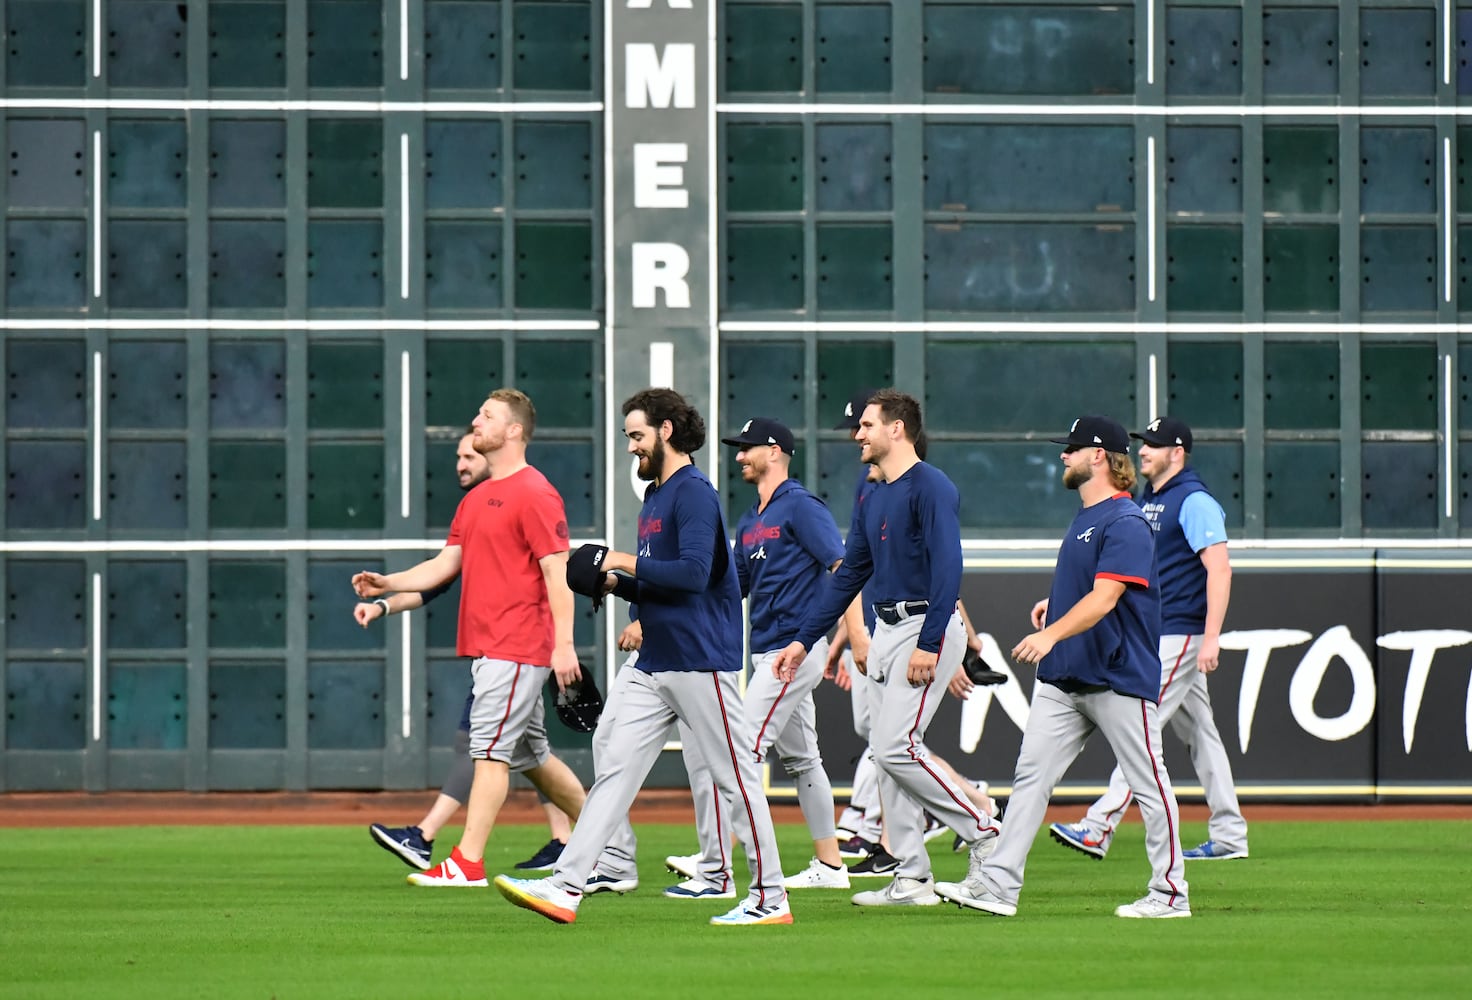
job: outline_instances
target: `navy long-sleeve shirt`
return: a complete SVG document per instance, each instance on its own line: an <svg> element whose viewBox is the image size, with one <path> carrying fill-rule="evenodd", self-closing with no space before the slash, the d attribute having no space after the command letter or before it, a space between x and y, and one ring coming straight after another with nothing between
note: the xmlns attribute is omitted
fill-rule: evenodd
<svg viewBox="0 0 1472 1000"><path fill-rule="evenodd" d="M636 668L646 671L733 671L741 669L742 638L741 595L716 491L709 479L692 465L681 468L665 482L649 487L639 519L636 577L619 575L614 594L637 605L644 636Z"/></svg>
<svg viewBox="0 0 1472 1000"><path fill-rule="evenodd" d="M917 648L938 653L949 618L955 613L962 571L958 492L944 472L920 461L893 482L877 484L860 505L846 544L843 566L827 580L814 609L806 618L797 639L808 648L832 625L860 590L871 603L929 601Z"/></svg>
<svg viewBox="0 0 1472 1000"><path fill-rule="evenodd" d="M777 486L764 509L759 499L738 521L734 550L738 578L742 593L748 597L751 648L756 654L780 649L793 639L829 568L843 555L844 547L836 524L826 505L791 477Z"/></svg>

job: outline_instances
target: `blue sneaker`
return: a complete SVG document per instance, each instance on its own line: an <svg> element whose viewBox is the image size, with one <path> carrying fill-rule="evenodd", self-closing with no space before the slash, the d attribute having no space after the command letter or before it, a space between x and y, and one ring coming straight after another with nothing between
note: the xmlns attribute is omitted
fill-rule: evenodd
<svg viewBox="0 0 1472 1000"><path fill-rule="evenodd" d="M423 838L421 829L416 826L401 828L388 828L380 824L371 824L370 833L375 842L398 857L411 867L421 871L427 870L431 865L433 841L427 841Z"/></svg>
<svg viewBox="0 0 1472 1000"><path fill-rule="evenodd" d="M1247 858L1249 855L1247 849L1234 850L1218 843L1213 840L1209 839L1196 847L1183 852L1183 858L1193 860L1207 859L1212 860L1227 860Z"/></svg>
<svg viewBox="0 0 1472 1000"><path fill-rule="evenodd" d="M1057 842L1101 861L1107 853L1113 833L1099 835L1083 822L1074 824L1052 823L1049 828L1050 835Z"/></svg>
<svg viewBox="0 0 1472 1000"><path fill-rule="evenodd" d="M544 871L551 870L559 859L566 845L561 840L553 839L527 860L517 863L514 867L520 870Z"/></svg>
<svg viewBox="0 0 1472 1000"><path fill-rule="evenodd" d="M638 889L639 882L637 876L630 878L618 878L601 872L596 869L585 882L584 895L588 896L604 892L611 892L622 894Z"/></svg>
<svg viewBox="0 0 1472 1000"><path fill-rule="evenodd" d="M664 891L665 897L689 900L708 899L735 899L734 889L728 887L723 890L715 886L697 879L691 879L684 882L668 887Z"/></svg>

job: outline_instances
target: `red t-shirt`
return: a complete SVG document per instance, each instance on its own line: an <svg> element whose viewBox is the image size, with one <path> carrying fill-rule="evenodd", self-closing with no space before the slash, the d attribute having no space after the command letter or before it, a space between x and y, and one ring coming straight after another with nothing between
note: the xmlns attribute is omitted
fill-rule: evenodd
<svg viewBox="0 0 1472 1000"><path fill-rule="evenodd" d="M456 652L462 656L499 659L542 666L550 665L554 642L554 626L539 560L545 556L569 550L569 538L564 505L558 492L539 471L529 465L506 478L486 480L465 494L458 507L445 544L462 546L461 591Z"/></svg>

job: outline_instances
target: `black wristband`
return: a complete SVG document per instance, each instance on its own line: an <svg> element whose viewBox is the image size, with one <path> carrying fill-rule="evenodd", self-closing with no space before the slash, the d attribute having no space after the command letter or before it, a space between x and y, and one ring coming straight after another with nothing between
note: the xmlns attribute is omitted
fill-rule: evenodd
<svg viewBox="0 0 1472 1000"><path fill-rule="evenodd" d="M383 617L388 617L391 613L390 605L387 600L383 598L376 598L371 603L380 607L383 612Z"/></svg>

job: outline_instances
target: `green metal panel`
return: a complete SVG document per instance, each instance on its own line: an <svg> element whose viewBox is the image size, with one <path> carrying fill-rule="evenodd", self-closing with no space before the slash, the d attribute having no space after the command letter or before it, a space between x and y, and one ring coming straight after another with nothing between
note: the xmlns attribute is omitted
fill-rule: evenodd
<svg viewBox="0 0 1472 1000"><path fill-rule="evenodd" d="M953 312L1092 312L1128 311L1134 309L1136 273L1132 224L1083 224L1051 222L928 224L925 233L925 305L930 310Z"/></svg>
<svg viewBox="0 0 1472 1000"><path fill-rule="evenodd" d="M890 339L842 340L824 338L816 346L818 421L818 429L827 429L835 423L845 404L857 390L869 388L880 388L894 384L894 358L895 346Z"/></svg>
<svg viewBox="0 0 1472 1000"><path fill-rule="evenodd" d="M313 219L308 222L308 305L313 308L381 308L383 301L383 222L376 220Z"/></svg>
<svg viewBox="0 0 1472 1000"><path fill-rule="evenodd" d="M312 429L377 429L383 427L383 400L384 396L383 353L380 344L327 341L312 341L308 347L308 397L307 426Z"/></svg>
<svg viewBox="0 0 1472 1000"><path fill-rule="evenodd" d="M210 491L209 522L211 527L219 529L281 528L286 526L286 450L283 442L216 440L210 446Z"/></svg>
<svg viewBox="0 0 1472 1000"><path fill-rule="evenodd" d="M1338 87L1339 61L1339 11L1330 6L1308 8L1268 7L1263 10L1263 83L1266 94L1277 96L1303 96L1335 93Z"/></svg>
<svg viewBox="0 0 1472 1000"><path fill-rule="evenodd" d="M307 174L308 184L308 203L311 208L377 208L383 205L383 124L378 121L355 119L313 119L308 122Z"/></svg>
<svg viewBox="0 0 1472 1000"><path fill-rule="evenodd" d="M384 673L382 663L377 661L318 661L310 663L308 674L308 746L314 749L380 749L384 744L383 703L384 695Z"/></svg>
<svg viewBox="0 0 1472 1000"><path fill-rule="evenodd" d="M1298 224L1278 224L1264 227L1264 303L1267 311L1288 312L1337 312L1339 307L1339 229L1337 225Z"/></svg>
<svg viewBox="0 0 1472 1000"><path fill-rule="evenodd" d="M499 121L457 120L430 120L425 123L425 179L426 207L430 209L496 209L503 204L501 176L502 162L502 129Z"/></svg>
<svg viewBox="0 0 1472 1000"><path fill-rule="evenodd" d="M1226 526L1234 531L1239 531L1244 523L1243 495L1244 491L1243 448L1240 442L1203 442L1199 436L1195 440L1190 462L1223 508Z"/></svg>
<svg viewBox="0 0 1472 1000"><path fill-rule="evenodd" d="M179 340L120 341L109 346L107 360L107 416L110 427L124 429L183 429L187 423L187 363L185 342ZM75 389L79 394L82 387L79 383Z"/></svg>
<svg viewBox="0 0 1472 1000"><path fill-rule="evenodd" d="M209 563L209 642L213 649L276 649L285 646L286 574L284 564L276 560L250 561L230 561L220 560Z"/></svg>
<svg viewBox="0 0 1472 1000"><path fill-rule="evenodd" d="M271 660L236 662L212 660L209 664L209 747L216 749L279 749L285 747L285 671L282 662Z"/></svg>
<svg viewBox="0 0 1472 1000"><path fill-rule="evenodd" d="M307 522L310 529L353 530L379 531L383 526L385 501L384 449L381 442L334 441L309 443L307 459Z"/></svg>
<svg viewBox="0 0 1472 1000"><path fill-rule="evenodd" d="M84 497L87 483L87 448L80 442L58 441L12 441L6 444L5 462L7 491L6 524L9 529L71 529L84 527L86 514Z"/></svg>
<svg viewBox="0 0 1472 1000"><path fill-rule="evenodd" d="M815 125L816 207L821 212L888 212L892 210L893 192L892 159L892 128L887 124L855 124L834 123ZM734 210L736 193L728 184L726 208ZM734 130L733 125L726 135L729 144Z"/></svg>
<svg viewBox="0 0 1472 1000"><path fill-rule="evenodd" d="M187 528L186 471L186 447L183 441L158 441L112 440L107 447L107 478L105 499L110 526L122 530L176 532Z"/></svg>
<svg viewBox="0 0 1472 1000"><path fill-rule="evenodd" d="M283 220L251 220L220 219L209 222L210 265L209 280L209 301L212 308L283 308L286 301L286 226Z"/></svg>
<svg viewBox="0 0 1472 1000"><path fill-rule="evenodd" d="M1168 49L1165 90L1173 96L1226 96L1241 95L1243 87L1242 10L1230 7L1202 7L1171 5L1166 10L1166 43Z"/></svg>
<svg viewBox="0 0 1472 1000"><path fill-rule="evenodd" d="M1241 345L1234 340L1220 342L1178 339L1170 341L1165 413L1182 418L1196 431L1206 428L1240 429L1244 424L1244 359ZM1240 445L1238 450L1240 467Z"/></svg>
<svg viewBox="0 0 1472 1000"><path fill-rule="evenodd" d="M890 311L893 307L893 236L891 227L887 222L882 224L821 224L817 226L817 305L820 310L849 311Z"/></svg>
<svg viewBox="0 0 1472 1000"><path fill-rule="evenodd" d="M498 308L502 303L502 261L503 227L499 221L460 220L434 220L425 222L425 298L430 309Z"/></svg>
<svg viewBox="0 0 1472 1000"><path fill-rule="evenodd" d="M801 310L804 301L803 228L801 223L730 223L726 227L725 241L726 261L725 284L722 289L722 306L731 311L760 310Z"/></svg>
<svg viewBox="0 0 1472 1000"><path fill-rule="evenodd" d="M892 16L889 4L819 3L815 7L815 83L818 94L863 93L889 93L892 86Z"/></svg>
<svg viewBox="0 0 1472 1000"><path fill-rule="evenodd" d="M990 441L982 443L932 441L927 460L943 469L956 485L961 497L960 519L963 530L990 534L1015 532L1020 529L1034 535L1053 536L1071 517L1078 505L1077 494L1063 485L1059 446L1040 441L1025 443ZM1067 420L1057 423L1059 435L1066 430ZM1005 483L1004 492L997 488Z"/></svg>
<svg viewBox="0 0 1472 1000"><path fill-rule="evenodd" d="M592 130L589 122L537 122L519 121L514 130L517 206L521 209L570 210L589 210L593 204Z"/></svg>
<svg viewBox="0 0 1472 1000"><path fill-rule="evenodd" d="M803 87L803 12L800 6L783 3L752 3L727 0L720 8L724 57L722 91L726 94L765 94L802 91Z"/></svg>
<svg viewBox="0 0 1472 1000"><path fill-rule="evenodd" d="M1364 213L1417 214L1434 215L1438 208L1436 132L1429 128L1379 127L1363 126L1359 132L1361 148L1361 200Z"/></svg>
<svg viewBox="0 0 1472 1000"><path fill-rule="evenodd" d="M11 118L6 123L6 150L10 169L5 186L6 204L11 208L82 210L85 206L87 180L86 155L87 141L84 123L80 118L33 119Z"/></svg>
<svg viewBox="0 0 1472 1000"><path fill-rule="evenodd" d="M1362 445L1363 471L1361 481L1364 525L1366 529L1380 531L1435 530L1438 518L1438 448L1435 442L1371 441Z"/></svg>
<svg viewBox="0 0 1472 1000"><path fill-rule="evenodd" d="M181 750L186 746L187 717L186 684L187 667L180 663L128 663L112 662L107 669L107 742L109 749L122 750L146 749Z"/></svg>
<svg viewBox="0 0 1472 1000"><path fill-rule="evenodd" d="M1359 230L1362 251L1361 308L1366 312L1434 312L1437 306L1437 230L1435 226L1367 226Z"/></svg>
<svg viewBox="0 0 1472 1000"><path fill-rule="evenodd" d="M212 88L283 88L286 80L285 43L285 2L211 2L208 6L209 28L209 83Z"/></svg>
<svg viewBox="0 0 1472 1000"><path fill-rule="evenodd" d="M1134 92L1134 13L1129 7L944 5L925 4L924 90L929 93L1059 96L1066 95L1129 94ZM988 58L977 58L978 49L988 52Z"/></svg>
<svg viewBox="0 0 1472 1000"><path fill-rule="evenodd" d="M10 266L6 270L6 303L13 308L73 309L82 307L86 297L87 231L85 222L65 219L11 219L5 225Z"/></svg>
<svg viewBox="0 0 1472 1000"><path fill-rule="evenodd" d="M768 341L745 344L727 344L722 351L723 407L730 428L722 427L717 437L732 433L747 419L760 416L779 420L791 427L802 426L804 347L800 343Z"/></svg>
<svg viewBox="0 0 1472 1000"><path fill-rule="evenodd" d="M1279 214L1334 213L1339 205L1337 131L1334 127L1270 125L1263 128L1264 155L1263 197L1265 211Z"/></svg>
<svg viewBox="0 0 1472 1000"><path fill-rule="evenodd" d="M428 425L452 429L456 442L463 429L467 427L490 392L504 383L502 363L503 343L499 338L455 339L431 336L426 340L424 389L425 399L425 420Z"/></svg>
<svg viewBox="0 0 1472 1000"><path fill-rule="evenodd" d="M520 221L515 225L516 259L515 301L519 308L571 311L591 309L593 304L593 230L590 222L568 221Z"/></svg>
<svg viewBox="0 0 1472 1000"><path fill-rule="evenodd" d="M84 341L72 338L11 339L4 345L7 401L6 414L8 425L13 428L81 428L87 425L87 364Z"/></svg>
<svg viewBox="0 0 1472 1000"><path fill-rule="evenodd" d="M490 90L501 88L503 43L501 34L502 4L495 2L462 2L458 0L427 0L424 6L425 85L431 89Z"/></svg>
<svg viewBox="0 0 1472 1000"><path fill-rule="evenodd" d="M107 632L110 649L183 649L186 644L187 609L185 596L188 590L185 563L177 560L157 561L126 560L110 563L107 572Z"/></svg>
<svg viewBox="0 0 1472 1000"><path fill-rule="evenodd" d="M286 128L283 121L268 119L231 120L212 120L209 130L210 165L209 186L210 207L223 209L284 208L286 201Z"/></svg>
<svg viewBox="0 0 1472 1000"><path fill-rule="evenodd" d="M925 201L926 210L1059 214L1131 211L1135 206L1132 129L1122 126L1066 125L959 125L931 123L925 129L926 180Z"/></svg>
<svg viewBox="0 0 1472 1000"><path fill-rule="evenodd" d="M112 219L108 225L107 295L111 306L122 309L157 310L183 309L187 304L187 269L186 223L181 220L157 219Z"/></svg>
<svg viewBox="0 0 1472 1000"><path fill-rule="evenodd" d="M1182 126L1168 126L1166 131L1167 165L1166 206L1171 213L1235 213L1243 210L1243 149L1242 128L1226 126Z"/></svg>
<svg viewBox="0 0 1472 1000"><path fill-rule="evenodd" d="M79 560L27 560L9 559L6 564L5 643L9 650L42 650L81 649L87 645L86 626L87 622L85 564Z"/></svg>
<svg viewBox="0 0 1472 1000"><path fill-rule="evenodd" d="M1241 313L1243 301L1242 227L1233 225L1167 225L1167 304L1172 312L1214 312Z"/></svg>
<svg viewBox="0 0 1472 1000"><path fill-rule="evenodd" d="M82 750L85 744L86 671L83 662L10 660L6 670L6 748L10 750Z"/></svg>
<svg viewBox="0 0 1472 1000"><path fill-rule="evenodd" d="M595 344L588 340L525 340L517 344L514 385L529 395L537 409L537 428L587 428L593 421L593 379Z"/></svg>
<svg viewBox="0 0 1472 1000"><path fill-rule="evenodd" d="M108 40L106 70L109 84L114 87L144 87L153 88L182 87L187 81L188 50L185 41L187 7L171 0L112 0L104 6L107 20Z"/></svg>
<svg viewBox="0 0 1472 1000"><path fill-rule="evenodd" d="M592 89L591 55L592 47L592 4L575 0L559 2L527 2L520 0L513 7L515 34L513 42L513 80L517 91L587 92Z"/></svg>
<svg viewBox="0 0 1472 1000"><path fill-rule="evenodd" d="M1265 345L1263 397L1266 427L1270 429L1329 429L1337 427L1342 389L1339 377L1339 349L1337 343L1321 341L1270 341Z"/></svg>
<svg viewBox="0 0 1472 1000"><path fill-rule="evenodd" d="M768 124L749 124L737 121L727 125L725 149L725 208L731 212L800 211L804 208L803 127L798 123Z"/></svg>
<svg viewBox="0 0 1472 1000"><path fill-rule="evenodd" d="M12 0L6 4L7 47L6 80L10 87L83 87L86 80L86 40L87 8L85 0Z"/></svg>
<svg viewBox="0 0 1472 1000"><path fill-rule="evenodd" d="M376 88L381 86L384 36L384 5L378 0L307 0L308 80L311 88Z"/></svg>
<svg viewBox="0 0 1472 1000"><path fill-rule="evenodd" d="M930 431L1024 432L1041 430L1051 437L1062 434L1074 418L1083 413L1106 413L1124 420L1134 411L1133 346L1127 341L988 341L930 340L925 347L926 382L924 400ZM1047 379L1038 379L1038 372L1048 372Z"/></svg>
<svg viewBox="0 0 1472 1000"><path fill-rule="evenodd" d="M1360 95L1367 97L1431 97L1436 91L1436 55L1437 17L1434 9L1367 9L1360 11Z"/></svg>
<svg viewBox="0 0 1472 1000"><path fill-rule="evenodd" d="M188 169L186 128L183 121L111 121L108 132L108 197L112 206L126 208L178 208L186 205L185 180Z"/></svg>
<svg viewBox="0 0 1472 1000"><path fill-rule="evenodd" d="M1291 531L1318 529L1335 530L1340 522L1340 484L1341 480L1339 445L1335 442L1293 442L1271 441L1265 444L1265 520L1268 531L1280 535Z"/></svg>
<svg viewBox="0 0 1472 1000"><path fill-rule="evenodd" d="M1361 423L1366 430L1435 430L1438 425L1438 358L1435 344L1428 341L1417 343L1367 342L1360 345L1361 377Z"/></svg>

